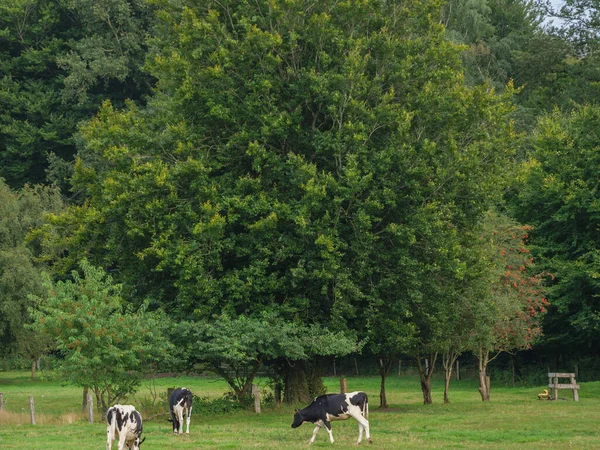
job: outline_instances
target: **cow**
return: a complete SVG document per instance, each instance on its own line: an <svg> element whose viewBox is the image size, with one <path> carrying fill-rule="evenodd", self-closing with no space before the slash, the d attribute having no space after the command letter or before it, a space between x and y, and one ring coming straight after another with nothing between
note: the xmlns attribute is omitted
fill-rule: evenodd
<svg viewBox="0 0 600 450"><path fill-rule="evenodd" d="M189 434L190 421L191 417L193 396L191 391L185 387L174 390L169 399L169 404L174 434L183 434L183 417L185 413L187 425L186 434Z"/></svg>
<svg viewBox="0 0 600 450"><path fill-rule="evenodd" d="M365 392L356 392L341 394L329 394L316 397L314 401L304 409L296 410L291 428L296 428L305 423L312 423L316 425L312 437L309 442L309 445L313 443L320 428L324 425L329 433L330 443L334 443L330 421L335 420L343 420L353 417L358 421L359 431L358 444L362 442L363 430L366 432L366 437L369 443L372 443L370 436L370 431L368 419L368 399Z"/></svg>
<svg viewBox="0 0 600 450"><path fill-rule="evenodd" d="M107 414L107 440L106 449L111 450L113 442L118 434L119 438L118 445L118 450L125 450L125 444L129 450L139 450L141 445L145 439L140 440L142 432L142 418L139 412L131 405L121 405L117 404L108 409Z"/></svg>

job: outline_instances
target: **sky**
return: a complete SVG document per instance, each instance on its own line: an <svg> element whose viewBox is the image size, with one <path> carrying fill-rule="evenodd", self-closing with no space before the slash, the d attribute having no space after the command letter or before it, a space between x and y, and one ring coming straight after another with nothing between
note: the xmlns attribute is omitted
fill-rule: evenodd
<svg viewBox="0 0 600 450"><path fill-rule="evenodd" d="M550 0L550 2L555 10L559 10L562 5L563 5L564 1L562 0ZM558 19L554 18L550 20L552 21L554 25L558 26L560 25L562 21ZM545 22L547 23L550 21L548 20Z"/></svg>

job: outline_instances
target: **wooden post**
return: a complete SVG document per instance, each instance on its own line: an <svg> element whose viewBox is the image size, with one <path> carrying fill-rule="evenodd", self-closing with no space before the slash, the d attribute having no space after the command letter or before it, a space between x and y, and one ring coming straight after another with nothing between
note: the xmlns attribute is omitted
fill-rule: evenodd
<svg viewBox="0 0 600 450"><path fill-rule="evenodd" d="M33 396L29 396L29 400L31 417L31 424L34 425L36 424L35 413L34 400Z"/></svg>
<svg viewBox="0 0 600 450"><path fill-rule="evenodd" d="M4 408L3 393L0 393L0 410L1 412Z"/></svg>
<svg viewBox="0 0 600 450"><path fill-rule="evenodd" d="M575 374L570 374L573 376L570 376L570 382L573 387L572 392L573 390L573 399L574 401L578 401L578 390L576 386Z"/></svg>
<svg viewBox="0 0 600 450"><path fill-rule="evenodd" d="M87 408L87 403L89 387L87 386L86 385L83 389L82 398L82 412L83 414L86 410Z"/></svg>
<svg viewBox="0 0 600 450"><path fill-rule="evenodd" d="M558 381L559 379L558 374L555 374L554 381L554 400L557 401L558 399Z"/></svg>
<svg viewBox="0 0 600 450"><path fill-rule="evenodd" d="M347 381L345 377L341 377L343 378L340 378L340 393L343 393L341 394L347 393Z"/></svg>
<svg viewBox="0 0 600 450"><path fill-rule="evenodd" d="M87 406L88 422L93 425L94 421L93 402L93 398L91 393L88 392L87 397Z"/></svg>
<svg viewBox="0 0 600 450"><path fill-rule="evenodd" d="M456 360L456 380L460 380L460 367L459 362L460 361Z"/></svg>
<svg viewBox="0 0 600 450"><path fill-rule="evenodd" d="M252 394L254 397L254 402L255 412L257 413L261 413L260 396L259 386L255 384L252 384Z"/></svg>
<svg viewBox="0 0 600 450"><path fill-rule="evenodd" d="M334 355L333 360L333 367L334 377L337 376L336 365L336 359Z"/></svg>

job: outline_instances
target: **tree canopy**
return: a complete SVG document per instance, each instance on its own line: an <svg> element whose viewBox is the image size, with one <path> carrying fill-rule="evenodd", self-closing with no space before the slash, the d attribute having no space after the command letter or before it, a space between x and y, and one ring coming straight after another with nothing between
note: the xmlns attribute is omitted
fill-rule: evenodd
<svg viewBox="0 0 600 450"><path fill-rule="evenodd" d="M71 274L73 281L53 282L46 276L44 284L46 292L39 296L30 296L34 302L29 311L34 319L32 329L53 339L57 350L61 353L60 370L64 378L79 386L88 387L95 393L98 408L104 411L136 390L144 376L156 369L156 363L160 362L163 367L168 359L169 342L162 337L168 323L165 318L141 309L135 312L123 302L119 287L102 269L91 266L85 259L80 264L82 275L75 271Z"/></svg>

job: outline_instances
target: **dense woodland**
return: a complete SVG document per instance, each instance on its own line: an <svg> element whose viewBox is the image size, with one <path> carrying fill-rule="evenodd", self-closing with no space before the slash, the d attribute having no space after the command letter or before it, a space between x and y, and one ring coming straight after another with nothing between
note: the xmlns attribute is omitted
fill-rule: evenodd
<svg viewBox="0 0 600 450"><path fill-rule="evenodd" d="M380 403L386 406L385 379L400 357L413 361L418 370L425 403L431 403L431 375L443 372L449 383L456 358L468 358L477 366L482 400L490 399L486 376L500 355L510 355L515 374L525 367L566 370L584 364L591 379L600 363L600 189L600 1L567 0L559 11L548 4L517 0L284 0L12 0L0 2L0 355L35 362L43 354L53 355L66 379L93 391L104 408L135 390L140 378L155 371L212 371L226 379L238 399L245 399L258 370L269 372L277 401L301 402L322 390L319 360L356 355L370 360L382 378Z"/></svg>

